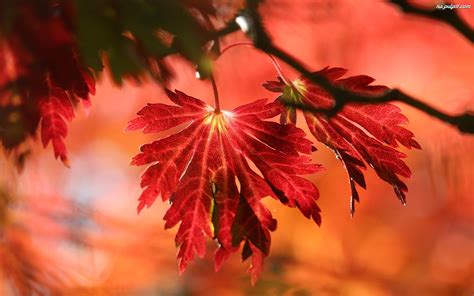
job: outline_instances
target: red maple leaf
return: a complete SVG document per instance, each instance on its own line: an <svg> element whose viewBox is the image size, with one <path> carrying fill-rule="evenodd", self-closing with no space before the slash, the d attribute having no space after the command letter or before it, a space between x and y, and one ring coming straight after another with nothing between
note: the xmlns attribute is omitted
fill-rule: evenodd
<svg viewBox="0 0 474 296"><path fill-rule="evenodd" d="M316 223L320 223L319 209L315 202L319 195L316 186L300 176L320 171L322 166L310 163L310 158L300 154L309 154L312 150L311 142L305 138L305 133L293 124L283 125L265 120L282 113L282 106L278 103L267 104L263 99L237 108L232 111L219 111L199 100L180 92L167 91L168 97L177 105L149 104L138 112L138 117L129 122L127 131L142 129L144 133L157 133L182 124L187 125L177 133L142 146L141 152L132 159L132 165L150 165L141 177L141 185L144 189L139 199L138 211L150 206L159 195L164 200L170 200L171 205L165 215L165 229L180 224L176 237L176 243L180 247L178 255L180 272L184 271L189 261L193 259L195 253L202 257L206 251L205 238L216 238L220 245L214 257L217 270L233 251L237 251L240 244L244 242L242 256L244 260L252 255L252 262L249 272L254 283L261 271L264 257L268 255L270 244L270 231L276 230L276 221L262 202L263 197L270 196L278 199L285 205L298 208L307 218L311 217Z"/></svg>
<svg viewBox="0 0 474 296"><path fill-rule="evenodd" d="M51 141L56 159L58 156L67 167L68 165L67 150L64 141L67 135L67 122L74 118L74 104L80 99L86 108L90 107L89 92L94 95L95 91L94 87L95 82L87 71L80 75L85 75L80 80L85 86L84 90L74 89L70 90L57 86L53 80L47 78L34 86L31 93L32 99L38 102L39 113L41 118L41 138L44 148Z"/></svg>
<svg viewBox="0 0 474 296"><path fill-rule="evenodd" d="M74 118L74 113L73 106L67 94L61 89L57 87L51 88L49 94L39 101L39 106L41 117L41 139L44 147L46 147L51 141L56 159L59 157L67 166L67 157L66 148L64 143L64 139L67 135L67 126L65 120L69 121Z"/></svg>
<svg viewBox="0 0 474 296"><path fill-rule="evenodd" d="M363 172L366 168L365 162L372 167L380 178L392 185L395 193L402 203L406 203L407 186L398 176L409 178L411 174L410 170L403 160L407 155L395 149L399 143L408 148L421 149L412 132L399 125L409 122L397 106L388 103L378 104L360 104L352 103L344 106L342 110L335 115L329 118L323 114L304 112L304 117L311 132L319 142L323 143L333 150L337 157L343 164L348 174L352 194L350 204L351 213L354 214L354 200L359 202L359 196L356 184L365 189L366 184ZM281 93L280 100L298 103L319 109L330 109L333 105L334 101L331 95L305 77L300 77L287 85L280 79L276 81L270 81L264 84L268 90ZM388 90L386 86L370 85L375 79L362 75L340 79L348 71L341 68L326 68L318 72L335 85L359 94L368 95L379 95ZM295 108L289 107L282 112L280 119L283 124L289 122L295 124L297 118Z"/></svg>
<svg viewBox="0 0 474 296"><path fill-rule="evenodd" d="M13 118L19 118L3 124L2 130L11 132L1 132L0 136L4 146L9 149L13 149L23 141L28 134L34 134L40 124L42 144L46 147L51 141L55 156L60 158L67 166L67 154L64 139L67 134L67 122L74 118L74 105L81 101L86 107L90 105L89 94L95 94L95 81L90 71L81 63L71 23L71 11L70 3L48 3L46 12L41 10L39 6L23 1L15 6L16 16L10 21L14 24L0 45L0 65L4 66L4 71L0 71L0 97L1 103L0 110L1 114L16 114ZM23 110L29 110L25 115Z"/></svg>

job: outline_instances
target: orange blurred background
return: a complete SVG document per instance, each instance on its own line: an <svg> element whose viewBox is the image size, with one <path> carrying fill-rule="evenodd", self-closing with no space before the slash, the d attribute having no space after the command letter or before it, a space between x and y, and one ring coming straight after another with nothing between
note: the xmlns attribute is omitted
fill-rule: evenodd
<svg viewBox="0 0 474 296"><path fill-rule="evenodd" d="M210 241L205 260L196 259L182 276L178 275L174 237L175 229L164 231L162 217L168 205L158 202L138 216L136 212L141 168L127 166L131 157L137 153L140 145L151 141L158 136L122 132L127 123L146 102L168 102L161 88L153 83L114 85L106 74L100 80L89 114L80 109L71 125L67 141L71 163L70 170L53 159L51 148L43 150L37 142L23 172L18 176L10 166L1 165L5 195L18 195L22 203L8 214L12 238L25 249L16 260L34 253L36 262L28 265L59 294L68 295L474 295L474 137L460 134L455 129L408 106L399 104L410 121L409 127L422 147L421 151L402 150L408 154L407 162L412 171L412 178L406 181L409 188L407 207L402 206L389 186L377 178L373 171L367 173L368 190L361 192L361 203L357 204L354 219L349 216L349 185L341 163L321 144L313 155L314 161L325 165L326 171L315 174L312 179L319 188L323 222L320 228L293 209L286 208L269 199L268 204L278 222L278 230L272 234L272 247L261 278L253 288L246 272L249 262L242 263L236 253L218 274L214 272L212 259L214 243ZM273 0L266 2L262 10L268 30L278 44L314 70L333 65L349 69L348 75L365 74L376 78L376 83L398 88L451 114L474 109L474 48L461 35L445 24L405 14L383 1L321 0ZM215 72L223 108L227 110L263 97L274 99L274 95L259 86L265 81L275 78L276 73L264 55L248 47L238 47L229 51L216 62ZM168 61L174 65L175 77L168 86L212 103L212 89L210 84L194 79L194 67L172 56ZM0 295L10 295L13 291L7 275L3 273ZM224 45L247 40L240 32L223 39ZM458 11L474 27L474 8ZM0 249L2 256L12 256L20 249L15 245L7 250ZM293 79L297 74L283 65L285 74ZM429 6L438 1L421 1Z"/></svg>

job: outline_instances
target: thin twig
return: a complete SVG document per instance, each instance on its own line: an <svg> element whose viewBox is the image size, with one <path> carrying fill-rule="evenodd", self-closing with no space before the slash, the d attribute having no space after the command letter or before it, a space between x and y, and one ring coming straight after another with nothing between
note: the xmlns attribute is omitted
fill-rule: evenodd
<svg viewBox="0 0 474 296"><path fill-rule="evenodd" d="M230 22L224 27L220 29L213 32L209 33L209 40L210 40L225 36L232 33L237 31L240 29L236 22L231 21L233 22Z"/></svg>
<svg viewBox="0 0 474 296"><path fill-rule="evenodd" d="M406 13L413 14L429 18L443 22L451 26L465 37L472 43L474 43L474 31L459 15L455 9L448 8L444 9L439 9L435 8L431 9L427 9L412 5L406 0L388 0L388 2L396 5L402 9ZM445 6L449 6L452 4L440 4Z"/></svg>
<svg viewBox="0 0 474 296"><path fill-rule="evenodd" d="M290 80L287 79L285 75L284 75L281 67L277 60L271 54L267 53L266 54L270 60L276 71L278 76L280 77L285 84L288 84ZM234 43L230 45L227 46L221 50L220 54L217 58L221 57L221 56L229 50L236 47L243 46L249 46L255 49L255 45L251 42L240 42L238 43Z"/></svg>
<svg viewBox="0 0 474 296"><path fill-rule="evenodd" d="M220 104L218 91L216 82L215 81L214 76L211 74L209 78L212 85L214 97L214 103L215 101L214 110L217 113L221 112L220 111Z"/></svg>

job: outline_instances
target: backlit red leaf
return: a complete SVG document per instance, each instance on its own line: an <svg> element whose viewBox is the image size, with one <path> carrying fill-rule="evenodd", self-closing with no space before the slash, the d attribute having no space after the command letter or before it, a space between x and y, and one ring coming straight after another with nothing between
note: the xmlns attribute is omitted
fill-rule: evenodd
<svg viewBox="0 0 474 296"><path fill-rule="evenodd" d="M215 255L216 269L244 242L243 259L252 258L252 263L249 270L253 283L261 272L264 257L268 255L270 246L270 231L276 230L276 221L262 202L263 197L270 196L291 207L297 207L306 216L320 224L319 208L314 201L319 197L315 185L300 176L318 172L322 167L310 163L310 158L300 154L308 154L312 152L311 142L305 138L305 133L292 124L282 125L266 120L281 113L282 105L261 100L237 108L232 111L219 111L199 100L178 91L167 91L168 96L177 105L149 104L138 112L138 117L130 122L126 130L142 129L145 133L163 131L182 124L186 124L179 132L142 146L141 152L132 159L133 165L150 165L142 176L141 185L144 189L139 199L138 211L150 206L159 195L164 200L170 200L171 205L164 217L167 229L180 223L175 242L180 246L178 255L180 271L184 271L189 261L193 259L195 253L202 257L206 250L205 237L218 239L219 247Z"/></svg>
<svg viewBox="0 0 474 296"><path fill-rule="evenodd" d="M60 158L68 166L68 162L66 148L64 143L64 139L67 135L67 126L66 121L72 120L74 116L74 112L72 104L66 92L57 87L52 87L48 95L41 98L39 102L39 108L41 116L41 138L44 148L51 142L53 147L54 153L56 158Z"/></svg>
<svg viewBox="0 0 474 296"><path fill-rule="evenodd" d="M352 193L350 205L352 214L354 210L354 200L359 201L359 196L356 184L366 189L366 184L363 172L366 168L365 163L369 164L376 172L379 177L393 186L395 193L402 203L406 202L405 192L408 190L406 185L399 177L410 177L410 170L403 160L407 155L395 149L399 143L408 148L421 149L420 145L413 139L413 133L399 125L407 123L407 118L402 114L397 106L390 104L360 104L352 103L344 106L338 114L329 118L322 114L304 112L304 116L310 130L317 140L323 143L333 150L339 160L343 163L348 174ZM334 102L332 97L327 92L303 76L290 83L293 85L285 85L281 79L265 83L264 87L271 91L281 93L280 99L304 104L315 108L324 109L330 109ZM317 73L324 76L332 83L358 94L369 95L381 94L389 89L385 86L369 85L375 80L367 76L355 76L343 79L346 70L339 68L326 68ZM282 112L281 123L296 123L296 109L289 107Z"/></svg>

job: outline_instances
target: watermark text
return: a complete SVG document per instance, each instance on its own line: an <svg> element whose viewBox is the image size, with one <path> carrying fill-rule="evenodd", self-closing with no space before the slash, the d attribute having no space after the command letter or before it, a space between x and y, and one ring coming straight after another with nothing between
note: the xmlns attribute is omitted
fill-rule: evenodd
<svg viewBox="0 0 474 296"><path fill-rule="evenodd" d="M469 4L438 4L437 6L436 4L436 9L445 10L462 9L470 9L471 7L471 5Z"/></svg>

